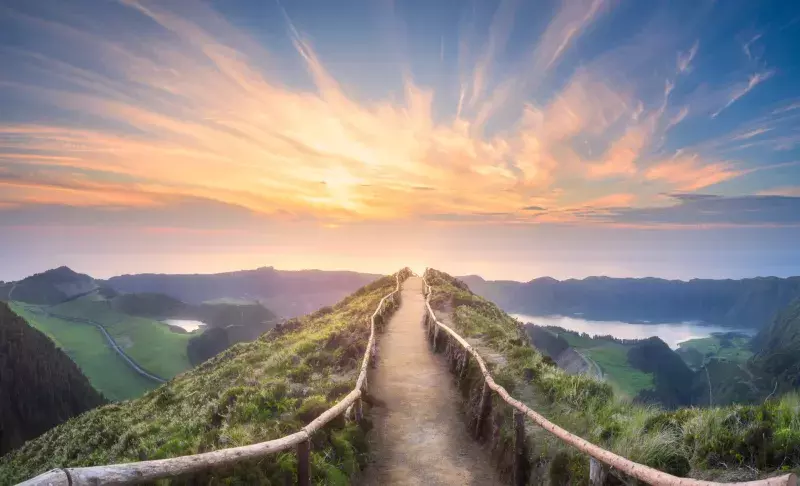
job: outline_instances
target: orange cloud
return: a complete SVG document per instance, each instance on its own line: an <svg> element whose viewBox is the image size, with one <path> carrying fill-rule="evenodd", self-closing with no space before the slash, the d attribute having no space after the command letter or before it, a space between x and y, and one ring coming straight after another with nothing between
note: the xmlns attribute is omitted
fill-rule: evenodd
<svg viewBox="0 0 800 486"><path fill-rule="evenodd" d="M645 173L646 179L664 181L673 185L677 190L686 191L692 191L704 188L736 177L743 174L743 171L734 169L729 163L722 162L702 164L697 155L690 155L678 157L651 167Z"/></svg>
<svg viewBox="0 0 800 486"><path fill-rule="evenodd" d="M43 72L47 86L2 81L5 88L101 122L85 126L63 124L0 125L0 164L25 177L1 182L3 205L58 204L77 206L147 206L167 204L182 198L202 198L237 206L277 218L314 218L332 226L347 221L423 218L429 215L448 215L450 222L492 218L506 221L583 220L579 213L567 213L577 200L570 190L586 179L602 186L591 193L608 193L584 204L594 208L629 206L646 198L635 197L618 181L661 180L680 190L694 190L741 174L724 164L704 164L694 158L664 162L643 172L639 168L652 140L686 115L684 111L662 128L667 95L661 108L646 108L629 90L612 85L599 69L580 68L559 92L539 105L526 104L519 119L506 129L482 135L483 124L525 89L536 86L610 2L599 0L565 1L531 53L530 66L516 77L489 87L493 59L507 41L513 18L513 1L506 0L493 23L489 43L471 74L471 81L461 81L456 117L444 120L435 110L437 93L407 78L397 97L359 102L327 71L311 42L289 23L291 41L315 89L295 90L282 83L262 47L202 5L190 17L131 0L125 3L162 27L165 35L146 38L143 46L114 44L91 34L70 30L68 37L77 50L87 50L105 61L102 75L38 53L15 52ZM602 154L585 154L579 148L589 139L601 140ZM66 35L58 25L38 20L37 27ZM532 205L554 208L543 215L520 210ZM696 45L684 57L685 70L697 49Z"/></svg>

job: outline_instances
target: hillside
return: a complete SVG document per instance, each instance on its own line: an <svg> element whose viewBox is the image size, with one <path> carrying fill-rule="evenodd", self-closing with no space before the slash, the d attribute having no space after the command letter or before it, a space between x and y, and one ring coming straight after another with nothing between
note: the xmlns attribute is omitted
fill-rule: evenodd
<svg viewBox="0 0 800 486"><path fill-rule="evenodd" d="M429 269L425 274L432 289L431 304L443 322L448 322L486 358L496 380L514 396L562 427L624 457L677 475L722 481L740 481L754 479L784 471L800 471L800 426L797 411L800 406L800 395L791 393L758 404L707 408L682 408L670 411L621 399L610 385L584 375L570 375L558 368L530 345L524 327L492 303L471 292L465 283L444 273ZM526 428L526 435L533 445L529 459L536 469L535 474L556 484L585 484L588 480L588 465L584 457L555 440L544 429ZM492 450L508 451L508 437L513 436L509 410L493 398L491 421L487 427L493 431L490 438ZM465 380L459 382L467 405L474 413L482 385L480 370L472 366ZM644 357L662 345L652 343L641 353Z"/></svg>
<svg viewBox="0 0 800 486"><path fill-rule="evenodd" d="M589 320L616 320L632 322L666 322L699 321L722 326L746 328L760 328L769 323L779 311L800 295L800 277L781 278L769 277L738 280L718 280L696 279L688 281L667 280L654 278L624 278L590 277L580 280L572 279L560 281L547 277L536 279L526 283L507 281L486 281L476 275L462 278L475 293L494 302L507 312L534 315L578 315Z"/></svg>
<svg viewBox="0 0 800 486"><path fill-rule="evenodd" d="M103 397L93 389L91 385L75 364L42 333L30 326L4 303L0 303L0 456L70 418L104 403Z"/></svg>
<svg viewBox="0 0 800 486"><path fill-rule="evenodd" d="M695 386L695 374L667 344L657 337L639 340L623 340L608 336L595 337L553 326L543 327L525 323L525 329L533 346L556 362L560 368L572 373L576 371L602 379L612 385L617 393L644 403L654 403L669 408L697 404L696 394L707 395L705 388L697 390Z"/></svg>
<svg viewBox="0 0 800 486"><path fill-rule="evenodd" d="M776 392L782 392L800 387L800 299L796 299L777 316L770 326L763 330L755 339L757 350L750 363L753 371L769 378L768 388L772 389L774 383Z"/></svg>
<svg viewBox="0 0 800 486"><path fill-rule="evenodd" d="M364 285L376 279L379 275L342 271L323 271L317 270L287 271L277 270L271 267L263 267L258 269L214 274L143 274L115 276L104 282L118 291L126 293L153 293L164 294L190 304L199 304L220 299L242 299L250 301L256 300L280 316L290 317L304 314L335 302Z"/></svg>
<svg viewBox="0 0 800 486"><path fill-rule="evenodd" d="M369 284L332 307L298 319L292 319L253 342L239 344L138 399L105 406L80 415L0 459L0 485L12 484L57 466L101 464L171 457L268 440L295 432L352 390L369 334L369 318L382 297L395 289L395 276L387 276ZM342 484L365 460L364 429L337 419L314 437L311 458L315 483ZM256 462L242 464L231 470L219 471L188 479L202 485L226 479L238 484L281 484L296 473L296 455L290 453L269 456Z"/></svg>
<svg viewBox="0 0 800 486"><path fill-rule="evenodd" d="M110 400L115 401L137 397L156 387L157 383L137 373L110 347L102 333L94 325L59 318L47 313L43 308L13 301L9 306L31 326L44 334L74 362L89 380L93 387Z"/></svg>
<svg viewBox="0 0 800 486"><path fill-rule="evenodd" d="M52 305L91 291L98 287L98 283L88 275L77 273L65 266L54 269L30 276L18 282L6 283L3 287L3 294L0 294L0 299L8 301L18 301L41 305Z"/></svg>

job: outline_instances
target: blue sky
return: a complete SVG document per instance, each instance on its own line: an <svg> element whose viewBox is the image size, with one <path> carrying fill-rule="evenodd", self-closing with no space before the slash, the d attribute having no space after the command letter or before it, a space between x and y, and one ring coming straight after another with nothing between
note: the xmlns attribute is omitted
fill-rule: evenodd
<svg viewBox="0 0 800 486"><path fill-rule="evenodd" d="M140 0L55 2L7 1L0 9L0 230L0 279L13 279L63 263L98 276L141 271L215 271L271 265L281 268L337 268L389 272L402 265L435 266L456 273L479 273L491 278L580 277L595 274L681 278L800 274L800 262L800 67L792 46L800 45L800 4L782 1L403 1L289 1L151 2Z"/></svg>

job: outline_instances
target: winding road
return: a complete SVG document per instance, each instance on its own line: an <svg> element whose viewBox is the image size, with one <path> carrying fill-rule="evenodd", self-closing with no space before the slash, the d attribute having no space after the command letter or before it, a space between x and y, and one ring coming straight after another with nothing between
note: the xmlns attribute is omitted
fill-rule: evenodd
<svg viewBox="0 0 800 486"><path fill-rule="evenodd" d="M148 372L142 368L131 358L127 355L107 331L101 323L87 319L57 314L44 310L44 311L47 316L69 321L93 325L101 331L111 347L113 349L138 373L143 376L159 383L164 383L168 380L159 377Z"/></svg>

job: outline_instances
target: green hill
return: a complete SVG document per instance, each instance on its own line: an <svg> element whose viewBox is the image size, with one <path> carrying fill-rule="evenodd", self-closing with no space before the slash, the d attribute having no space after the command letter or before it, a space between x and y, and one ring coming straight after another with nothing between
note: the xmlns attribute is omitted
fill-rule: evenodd
<svg viewBox="0 0 800 486"><path fill-rule="evenodd" d="M669 411L650 405L638 404L619 397L612 386L584 375L570 375L558 368L530 345L523 324L509 316L492 303L472 293L465 283L442 272L428 270L426 276L433 289L431 305L443 319L451 321L457 331L472 342L488 360L494 376L510 393L560 426L624 457L677 475L728 481L748 480L791 470L800 471L800 395L795 393L779 396L760 404L704 408L681 408ZM564 446L542 429L530 427L526 432L532 445L529 462L536 465L538 475L558 484L585 484L588 480L588 461L572 449ZM509 439L513 434L509 408L494 397L492 409L490 447L498 452L512 450ZM460 383L467 408L476 406L482 385L480 370L473 368Z"/></svg>
<svg viewBox="0 0 800 486"><path fill-rule="evenodd" d="M0 391L0 455L19 446L49 429L80 413L105 403L103 397L95 391L76 365L41 332L31 327L4 303L0 303Z"/></svg>
<svg viewBox="0 0 800 486"><path fill-rule="evenodd" d="M59 426L0 459L0 484L5 485L28 478L54 467L92 465L171 457L264 441L293 433L352 390L369 335L369 318L382 297L395 289L395 277L388 276L369 284L330 308L299 319L292 319L253 342L235 345L221 354L137 399L105 406L83 414ZM342 484L366 459L364 429L337 419L314 437L311 460L315 483ZM186 480L201 484L217 483L224 480L239 484L281 484L296 471L295 453L290 452L271 456L227 470L216 471Z"/></svg>
<svg viewBox="0 0 800 486"><path fill-rule="evenodd" d="M41 305L53 305L82 294L89 292L98 288L98 283L88 275L77 273L65 266L54 269L30 276L20 281L5 284L3 299L9 301L18 301Z"/></svg>
<svg viewBox="0 0 800 486"><path fill-rule="evenodd" d="M754 340L758 350L750 362L755 372L767 377L770 389L775 384L775 391L780 392L800 388L800 299L796 299L776 317L772 324L758 335Z"/></svg>
<svg viewBox="0 0 800 486"><path fill-rule="evenodd" d="M187 352L187 344L191 335L174 331L167 325L156 320L124 314L114 309L111 301L90 295L86 295L48 308L46 313L62 319L73 318L100 324L129 357L146 371L164 379L168 379L190 368Z"/></svg>

